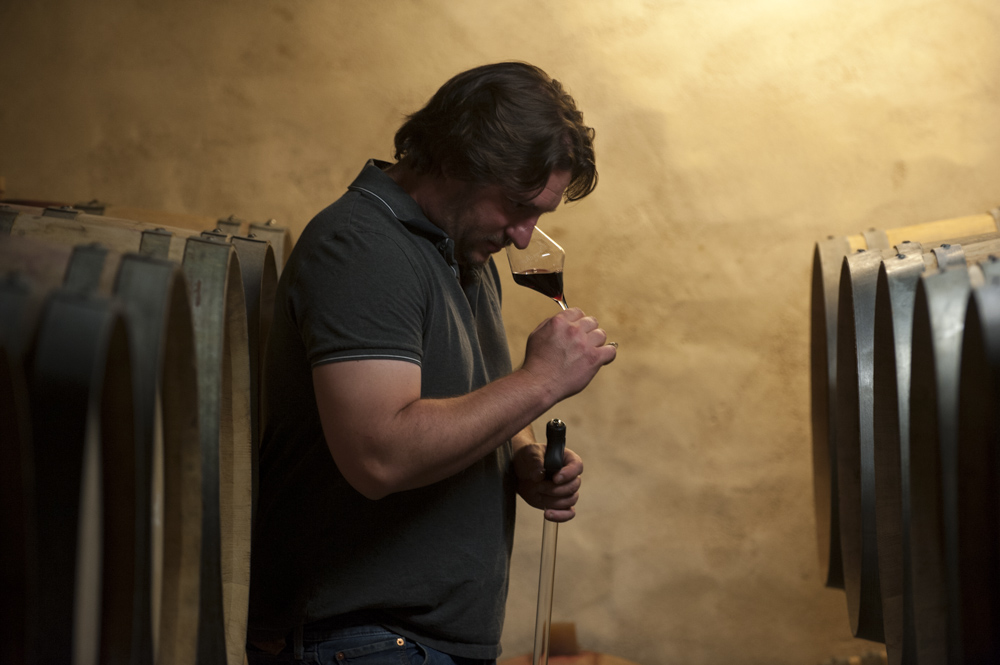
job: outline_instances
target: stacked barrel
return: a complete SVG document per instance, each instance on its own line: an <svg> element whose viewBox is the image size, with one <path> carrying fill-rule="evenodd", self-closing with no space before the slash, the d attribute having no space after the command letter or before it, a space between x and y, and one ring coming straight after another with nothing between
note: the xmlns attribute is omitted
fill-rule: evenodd
<svg viewBox="0 0 1000 665"><path fill-rule="evenodd" d="M1000 294L1000 208L989 213L820 241L814 252L811 318L812 421L816 519L822 572L828 586L845 590L850 628L856 637L885 643L889 662L927 665L1000 663Z"/></svg>
<svg viewBox="0 0 1000 665"><path fill-rule="evenodd" d="M0 206L0 529L0 573L4 582L0 596L0 663L244 663L249 581L250 543L256 488L257 445L260 431L261 356L268 337L278 273L292 245L288 231L272 222L259 224L91 204L77 207Z"/></svg>

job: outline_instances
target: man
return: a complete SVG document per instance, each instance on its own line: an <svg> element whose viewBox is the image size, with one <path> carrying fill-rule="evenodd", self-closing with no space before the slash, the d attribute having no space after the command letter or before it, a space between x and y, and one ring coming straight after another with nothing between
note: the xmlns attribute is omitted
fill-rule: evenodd
<svg viewBox="0 0 1000 665"><path fill-rule="evenodd" d="M509 244L525 247L540 216L592 192L597 180L592 138L572 98L540 69L520 62L474 68L453 78L396 132L394 165L370 160L345 195L307 225L281 277L266 363L266 424L261 452L259 507L253 549L248 656L251 662L493 663L499 652L514 520L515 492L555 522L573 518L583 464L571 450L552 481L543 480L542 445L535 442L530 424L555 403L583 389L616 352L594 319L573 308L541 323L528 339L524 364L513 372L500 314L500 280L491 255Z"/></svg>

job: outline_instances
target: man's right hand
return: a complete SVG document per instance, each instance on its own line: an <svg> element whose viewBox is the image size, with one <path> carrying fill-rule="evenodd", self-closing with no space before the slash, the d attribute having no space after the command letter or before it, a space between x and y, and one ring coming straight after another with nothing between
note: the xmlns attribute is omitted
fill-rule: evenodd
<svg viewBox="0 0 1000 665"><path fill-rule="evenodd" d="M617 348L606 344L607 336L594 317L586 316L579 308L570 308L542 322L531 334L528 339L525 358L522 369L551 385L555 402L577 393L587 386L602 366L610 363L616 358Z"/></svg>

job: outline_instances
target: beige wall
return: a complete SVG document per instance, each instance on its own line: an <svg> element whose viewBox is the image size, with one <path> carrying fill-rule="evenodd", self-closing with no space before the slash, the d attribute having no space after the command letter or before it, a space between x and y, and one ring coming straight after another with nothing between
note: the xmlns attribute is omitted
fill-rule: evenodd
<svg viewBox="0 0 1000 665"><path fill-rule="evenodd" d="M515 58L536 63L564 82L597 130L601 184L595 194L547 219L544 226L567 248L567 299L598 317L620 346L620 357L584 392L551 411L569 423L570 443L587 461L579 518L561 530L555 619L576 621L583 646L643 663L810 663L874 648L850 637L843 593L822 588L814 537L808 402L808 300L812 243L822 236L981 212L1000 203L1000 6L993 0L602 0L383 1L185 2L41 0L0 5L3 42L0 82L0 169L10 197L88 200L212 214L278 218L297 230L343 190L367 156L391 157L391 137L403 114L416 109L450 74L484 62ZM521 510L504 644L508 656L530 651L541 524L537 513ZM514 356L521 357L525 336L555 305L508 282L506 311Z"/></svg>

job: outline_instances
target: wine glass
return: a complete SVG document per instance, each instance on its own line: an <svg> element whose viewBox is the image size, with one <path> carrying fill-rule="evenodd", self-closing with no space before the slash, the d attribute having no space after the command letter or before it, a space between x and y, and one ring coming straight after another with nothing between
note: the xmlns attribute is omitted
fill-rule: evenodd
<svg viewBox="0 0 1000 665"><path fill-rule="evenodd" d="M564 294L563 275L565 252L559 245L540 229L535 227L527 247L521 251L512 244L506 247L513 278L517 284L530 288L554 300L564 310L568 309ZM549 665L549 642L554 584L554 571L558 532L558 523L543 519L542 548L532 665ZM549 454L547 446L546 459Z"/></svg>
<svg viewBox="0 0 1000 665"><path fill-rule="evenodd" d="M518 284L532 289L556 301L564 310L568 308L564 295L563 278L563 270L565 255L564 249L540 229L536 227L526 248L521 250L511 244L506 247L508 258L514 281Z"/></svg>

